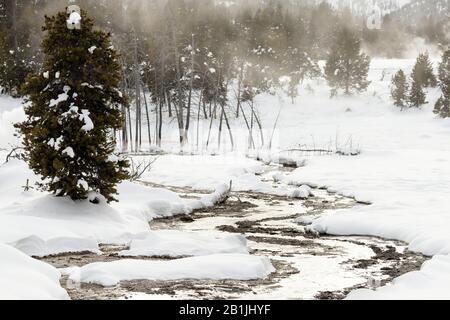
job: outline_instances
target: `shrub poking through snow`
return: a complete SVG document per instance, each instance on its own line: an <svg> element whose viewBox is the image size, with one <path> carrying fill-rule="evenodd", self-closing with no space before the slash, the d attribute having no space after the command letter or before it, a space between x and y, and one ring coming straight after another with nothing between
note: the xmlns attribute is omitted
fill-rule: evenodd
<svg viewBox="0 0 450 320"><path fill-rule="evenodd" d="M69 30L66 25L67 15L62 12L53 17L47 17L43 30L47 32L41 46L45 55L44 73L29 76L22 92L27 96L25 110L27 117L25 122L16 125L23 138L26 159L31 169L42 177L41 187L59 196L68 196L74 200L87 199L89 193L95 192L102 195L109 201L115 201L116 184L127 178L127 161L122 159L111 160L115 147L113 132L120 129L124 121L119 107L127 102L118 89L120 82L120 67L117 60L117 54L111 47L109 34L93 29L93 21L82 11L83 27L79 30Z"/></svg>
<svg viewBox="0 0 450 320"><path fill-rule="evenodd" d="M442 95L437 102L435 106L434 112L444 118L450 117L450 49L445 52L443 56L442 61L439 67L439 83L442 91Z"/></svg>

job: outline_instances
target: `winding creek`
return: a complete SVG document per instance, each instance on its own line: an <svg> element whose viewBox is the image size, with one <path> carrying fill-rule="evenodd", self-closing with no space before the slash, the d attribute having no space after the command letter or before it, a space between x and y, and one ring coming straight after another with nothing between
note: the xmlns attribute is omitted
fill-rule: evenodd
<svg viewBox="0 0 450 320"><path fill-rule="evenodd" d="M352 290L360 288L376 288L407 272L419 269L427 257L406 250L408 245L400 242L370 237L350 236L343 237L320 235L310 231L307 225L312 219L325 214L333 214L334 210L363 205L351 199L322 190L314 190L314 197L304 200L250 192L232 192L227 201L209 209L199 210L188 216L186 215L154 220L150 224L153 230L168 229L212 235L241 234L247 238L250 254L270 257L276 271L266 279L247 281L212 281L208 280L156 281L145 280L123 281L117 287L105 288L97 285L72 283L64 276L60 282L68 291L72 299L157 299L161 298L186 299L342 299ZM40 258L58 268L84 265L94 262L112 261L125 258L119 257L118 252L127 248L123 246L101 245L101 254L87 253L67 254ZM185 198L199 198L203 193L186 188L168 188ZM170 257L138 257L142 259L162 260Z"/></svg>

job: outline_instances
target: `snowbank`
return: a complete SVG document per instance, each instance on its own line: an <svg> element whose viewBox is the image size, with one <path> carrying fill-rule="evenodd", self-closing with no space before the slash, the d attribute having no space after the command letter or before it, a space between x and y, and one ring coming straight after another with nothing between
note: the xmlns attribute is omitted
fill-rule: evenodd
<svg viewBox="0 0 450 320"><path fill-rule="evenodd" d="M54 268L49 265L31 258L11 247L1 244L0 245L0 300L32 300L69 299L66 291L60 287L59 282L61 274Z"/></svg>
<svg viewBox="0 0 450 320"><path fill-rule="evenodd" d="M242 280L249 280L263 278L267 276L275 270L267 258L240 254L224 254L220 255L213 255L165 261L131 260L127 259L110 262L93 263L79 268L71 268L70 280L77 282L92 283L104 286L112 286L117 285L120 281L145 279L150 280L176 280L187 279L210 280L225 280L229 279Z"/></svg>
<svg viewBox="0 0 450 320"><path fill-rule="evenodd" d="M133 215L142 214L148 222L155 218L166 217L182 214L186 214L191 213L192 209L187 202L182 199L175 193L165 189L147 187L136 183L125 181L118 186L119 202L112 204L112 207L125 214L129 214Z"/></svg>
<svg viewBox="0 0 450 320"><path fill-rule="evenodd" d="M29 199L17 199L17 202L0 210L0 242L14 244L28 248L32 247L31 252L36 255L61 253L68 249L71 251L91 249L97 249L92 243L105 243L129 240L128 234L138 233L149 231L149 226L143 216L135 215L124 215L107 204L93 204L86 200L74 202L67 198L59 198L49 195L43 195ZM81 240L77 245L75 239ZM26 244L23 243L27 237ZM43 250L38 253L38 249ZM32 240L36 243L31 244Z"/></svg>
<svg viewBox="0 0 450 320"><path fill-rule="evenodd" d="M69 252L89 251L97 252L99 243L127 243L137 236L150 231L148 221L157 217L165 217L177 214L187 214L193 211L193 202L183 200L177 195L171 191L125 182L118 186L120 202L109 205L105 203L99 204L93 204L88 201L82 201L74 202L66 198L58 198L33 190L25 192L24 187L29 179L29 185L33 186L35 181L39 180L23 161L12 160L8 163L0 166L0 243L8 243L33 256L39 256ZM202 207L208 204L198 200L195 207ZM212 197L218 196L214 193Z"/></svg>
<svg viewBox="0 0 450 320"><path fill-rule="evenodd" d="M159 231L153 231L149 233L142 239L131 240L130 249L120 252L120 256L168 256L172 257L193 256L201 256L217 254L233 253L248 254L246 237L239 235L233 235L222 238L215 238L211 236L206 236L199 234L189 233L178 231L163 230Z"/></svg>
<svg viewBox="0 0 450 320"><path fill-rule="evenodd" d="M429 261L425 262L420 271L410 272L394 280L392 284L382 287L375 291L369 290L356 290L349 295L346 299L361 300L367 299L372 300L376 299L383 300L390 299L395 300L399 299L408 300L446 300L450 299L450 294L448 289L450 286L450 278L448 273L450 269L450 256L436 255Z"/></svg>
<svg viewBox="0 0 450 320"><path fill-rule="evenodd" d="M100 253L97 241L93 239L75 238L62 237L60 238L53 238L47 241L46 241L34 235L29 237L19 240L11 244L12 246L26 254L33 257L43 257L51 255L63 253L84 252Z"/></svg>
<svg viewBox="0 0 450 320"><path fill-rule="evenodd" d="M267 177L264 182L260 177L265 175L263 163L247 158L241 154L232 153L228 153L220 156L200 155L161 155L153 165L151 171L143 175L141 180L158 184L177 187L188 187L196 190L207 191L211 191L215 190L214 194L202 199L203 206L211 206L209 199L214 200L213 198L228 190L231 181L232 191L239 191L263 193L289 197L307 197L308 192L303 186L298 191L295 186L292 188L282 187L274 188L272 183L273 177ZM192 204L194 209L198 209L196 204ZM281 176L281 172L277 175Z"/></svg>
<svg viewBox="0 0 450 320"><path fill-rule="evenodd" d="M120 243L127 244L131 241L150 231L148 221L158 217L165 217L181 214L190 214L193 210L210 206L222 198L228 189L221 184L214 193L205 196L198 200L191 199L187 200L181 199L176 193L163 189L146 187L142 185L125 181L118 186L119 202L109 205L105 203L93 204L88 201L80 201L74 202L67 198L54 197L35 190L23 191L28 179L30 187L39 180L23 161L12 160L8 163L0 166L0 243L8 243L33 256L41 256L66 252L76 252L85 251L98 252L98 243Z"/></svg>

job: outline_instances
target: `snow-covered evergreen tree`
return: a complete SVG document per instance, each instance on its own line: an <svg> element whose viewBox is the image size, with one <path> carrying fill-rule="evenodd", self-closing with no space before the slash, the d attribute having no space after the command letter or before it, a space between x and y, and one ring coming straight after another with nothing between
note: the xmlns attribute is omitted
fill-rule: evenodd
<svg viewBox="0 0 450 320"><path fill-rule="evenodd" d="M435 106L434 112L445 118L450 117L450 49L445 52L443 56L442 61L439 67L439 84L442 91L442 95L437 102Z"/></svg>
<svg viewBox="0 0 450 320"><path fill-rule="evenodd" d="M16 125L22 135L28 163L31 169L42 177L43 181L41 187L59 196L68 196L74 200L89 198L95 202L95 198L88 197L91 191L102 195L109 201L115 201L116 184L127 177L127 162L114 155L115 145L112 132L121 128L123 123L120 106L126 103L126 99L118 89L120 81L120 67L117 61L117 55L110 43L110 35L94 28L93 20L89 18L85 12L81 12L81 29L68 30L66 21L69 17L64 11L53 17L46 17L44 29L46 34L41 47L45 56L43 73L29 76L23 90L27 97L25 109L27 121Z"/></svg>
<svg viewBox="0 0 450 320"><path fill-rule="evenodd" d="M361 41L353 31L346 27L344 27L337 33L336 41L329 54L328 57L325 69L325 76L332 91L332 96L336 95L341 88L347 96L355 92L361 92L366 90L370 83L367 78L370 65L370 59L366 54L361 52Z"/></svg>
<svg viewBox="0 0 450 320"><path fill-rule="evenodd" d="M437 80L435 75L433 71L433 67L429 58L429 53L423 53L418 56L413 71L413 75L422 86L427 88L430 87L437 87Z"/></svg>
<svg viewBox="0 0 450 320"><path fill-rule="evenodd" d="M403 109L407 104L408 85L407 81L406 76L403 70L399 70L394 76L392 79L391 88L391 94L392 98L394 101L394 105Z"/></svg>
<svg viewBox="0 0 450 320"><path fill-rule="evenodd" d="M421 81L416 77L413 72L411 79L412 77L412 82L410 90L408 97L409 106L419 108L426 103L426 95L423 89Z"/></svg>

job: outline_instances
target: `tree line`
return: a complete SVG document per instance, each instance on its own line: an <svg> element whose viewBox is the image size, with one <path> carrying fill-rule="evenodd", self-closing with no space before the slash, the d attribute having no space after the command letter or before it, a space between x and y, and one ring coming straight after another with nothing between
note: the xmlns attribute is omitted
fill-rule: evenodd
<svg viewBox="0 0 450 320"><path fill-rule="evenodd" d="M401 68L393 77L391 83L391 95L395 105L402 110L406 108L418 108L427 103L425 88L434 88L439 86L442 92L441 96L436 103L434 109L434 113L444 118L450 117L450 49L445 51L440 62L437 75L436 75L428 53L423 53L419 55L409 78Z"/></svg>
<svg viewBox="0 0 450 320"><path fill-rule="evenodd" d="M207 145L209 144L213 121L218 123L219 132L227 132L232 142L233 136L230 126L230 117L243 118L249 132L263 129L255 104L257 95L284 90L294 103L305 79L323 77L329 82L332 97L340 91L346 94L358 93L365 90L369 84L367 77L370 59L361 49L385 38L374 36L378 32L384 35L392 28L377 31L366 29L361 17L355 17L348 11L337 11L325 2L318 5L303 5L274 0L254 6L244 6L236 8L217 5L212 1L199 0L137 1L111 0L107 1L79 0L78 4L94 17L98 26L110 32L113 45L120 54L119 61L122 76L121 91L129 97L128 102L121 107L124 116L123 128L116 133L124 151L141 151L145 140L156 146L161 146L163 127L168 119L178 124L180 145L185 145L194 123L203 120L210 121ZM22 95L20 88L28 73L42 71L43 52L39 45L42 35L39 30L44 13L53 13L56 7L63 10L65 5L51 0L30 1L16 0L2 0L0 29L3 39L0 51L0 86L9 94ZM324 75L318 66L318 60L327 59Z"/></svg>

